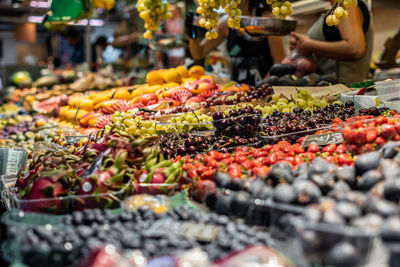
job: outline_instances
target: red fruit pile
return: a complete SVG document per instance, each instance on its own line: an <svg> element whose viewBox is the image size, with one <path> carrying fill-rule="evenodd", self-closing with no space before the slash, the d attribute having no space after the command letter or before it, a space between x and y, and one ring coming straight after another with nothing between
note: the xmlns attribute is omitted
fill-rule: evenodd
<svg viewBox="0 0 400 267"><path fill-rule="evenodd" d="M348 151L355 154L359 154L376 150L380 148L387 142L392 140L396 141L400 141L400 116L388 117L380 116L376 118L368 120L358 120L350 124L345 125L342 130L342 135Z"/></svg>
<svg viewBox="0 0 400 267"><path fill-rule="evenodd" d="M334 162L339 165L353 165L353 158L347 153L344 145L330 145L326 147L321 151L317 145L311 144L306 151L299 143L291 145L288 141L281 141L274 145L268 145L262 148L238 147L234 153L224 153L215 151L211 151L206 154L199 154L193 159L188 156L178 156L175 160L184 159L183 169L188 177L192 179L212 180L215 171L228 173L231 177L241 178L261 176L267 175L270 170L270 166L278 162L286 162L290 164L295 168L299 165L305 162L311 162L316 156L321 156L328 161Z"/></svg>

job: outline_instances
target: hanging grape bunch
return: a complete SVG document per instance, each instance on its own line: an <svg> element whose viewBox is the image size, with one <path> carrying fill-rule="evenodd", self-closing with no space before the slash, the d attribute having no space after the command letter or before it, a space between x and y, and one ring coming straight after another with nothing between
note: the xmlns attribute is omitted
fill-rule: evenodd
<svg viewBox="0 0 400 267"><path fill-rule="evenodd" d="M352 7L356 7L358 4L357 0L336 0L337 4L335 8L332 10L331 14L326 17L326 24L329 26L335 26L339 24L340 20L340 18L347 18L349 14L348 8Z"/></svg>
<svg viewBox="0 0 400 267"><path fill-rule="evenodd" d="M290 16L293 12L292 7L290 1L271 0L267 0L267 4L271 5L273 15L280 17L283 19L287 18L286 17L286 16Z"/></svg>
<svg viewBox="0 0 400 267"><path fill-rule="evenodd" d="M219 16L217 10L222 7L229 16L228 22L228 26L231 28L240 29L240 17L242 13L239 8L241 0L199 0L199 6L196 11L196 12L202 16L199 22L199 26L204 28L208 30L206 34L206 39L214 39L218 37L218 33L216 31Z"/></svg>
<svg viewBox="0 0 400 267"><path fill-rule="evenodd" d="M144 26L146 30L143 36L148 39L152 39L152 32L157 30L160 26L160 22L167 19L171 17L172 15L168 10L169 5L166 1L162 0L138 0L137 9L139 13L140 18L144 19L145 24Z"/></svg>

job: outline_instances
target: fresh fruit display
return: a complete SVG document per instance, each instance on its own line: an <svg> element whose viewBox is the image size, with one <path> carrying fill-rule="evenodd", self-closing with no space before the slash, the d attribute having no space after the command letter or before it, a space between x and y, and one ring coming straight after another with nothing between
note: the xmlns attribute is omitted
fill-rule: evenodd
<svg viewBox="0 0 400 267"><path fill-rule="evenodd" d="M83 75L71 71L57 72L36 82L39 87L16 90L10 103L0 107L0 144L2 204L8 209L1 220L7 227L1 254L8 260L34 266L97 266L99 258L111 260L110 250L117 251L128 261L141 259L129 265L139 266L180 266L189 254L200 266L244 266L243 262L264 262L272 266L294 266L285 260L278 264L279 255L270 253L276 249L300 266L387 266L366 262L376 254L382 255L382 261L397 263L400 223L397 215L400 198L400 186L397 181L400 174L399 114L391 108L368 106L358 109L352 101L338 101L336 94L317 97L304 87L288 97L273 86L274 75L298 81L303 77L308 85L328 85L336 82L336 75L320 76L312 73L312 62L299 59L297 63L290 62L274 66L270 80L255 87L224 80L208 73L200 66L170 68L147 72L141 84L121 87L122 82L109 72ZM203 2L199 6L205 8L206 23L213 19L207 12L219 6L229 6L231 23L235 23L239 2ZM270 1L278 15L290 14L289 7L285 1ZM11 174L10 167L26 160L27 166L17 175ZM16 147L27 150L28 158L19 158L13 149L2 148ZM375 241L384 241L385 246L372 246ZM155 3L139 2L148 8ZM384 255L392 253L390 260ZM273 249L261 245L269 244Z"/></svg>

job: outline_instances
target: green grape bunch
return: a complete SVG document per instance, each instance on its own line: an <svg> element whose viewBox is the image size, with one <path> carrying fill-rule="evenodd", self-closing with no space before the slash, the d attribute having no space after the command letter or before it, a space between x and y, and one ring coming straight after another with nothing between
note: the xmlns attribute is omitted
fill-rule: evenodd
<svg viewBox="0 0 400 267"><path fill-rule="evenodd" d="M356 7L358 4L357 0L335 0L337 4L335 8L331 11L331 14L326 17L326 24L329 26L335 26L339 24L341 18L346 18L350 15L349 14L348 8L352 7Z"/></svg>
<svg viewBox="0 0 400 267"><path fill-rule="evenodd" d="M292 7L290 1L272 0L267 0L267 4L271 5L273 15L274 15L283 19L284 19L288 16L292 15L293 12Z"/></svg>
<svg viewBox="0 0 400 267"><path fill-rule="evenodd" d="M160 22L169 18L173 15L168 11L169 5L166 1L162 0L138 0L137 9L139 13L139 17L143 19L145 23L144 26L146 30L143 36L148 39L152 39L153 35L153 31L157 31L160 26Z"/></svg>

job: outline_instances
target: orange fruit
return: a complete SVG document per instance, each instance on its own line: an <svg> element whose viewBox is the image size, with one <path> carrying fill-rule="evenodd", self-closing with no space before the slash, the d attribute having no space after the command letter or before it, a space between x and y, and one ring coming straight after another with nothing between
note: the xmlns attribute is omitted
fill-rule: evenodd
<svg viewBox="0 0 400 267"><path fill-rule="evenodd" d="M204 75L205 75L205 71L203 67L198 65L194 65L196 66L192 66L189 70L188 73L189 77L192 77L198 79Z"/></svg>
<svg viewBox="0 0 400 267"><path fill-rule="evenodd" d="M163 70L153 70L155 71L150 71L146 76L146 82L150 85L162 84L164 80L163 76L164 72Z"/></svg>
<svg viewBox="0 0 400 267"><path fill-rule="evenodd" d="M177 68L176 66L176 69L182 78L184 78L188 77L188 71L186 67L182 66L178 66Z"/></svg>

